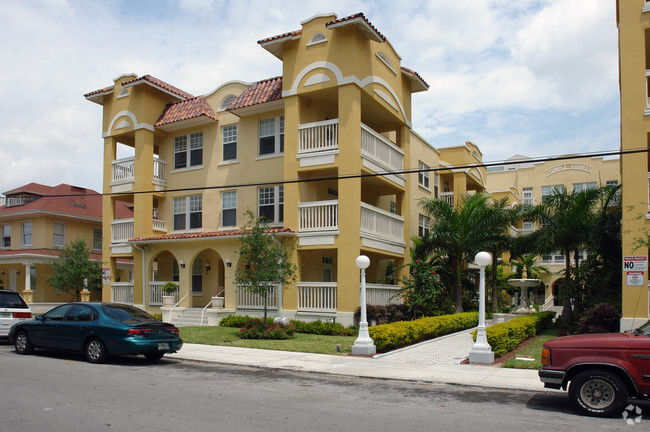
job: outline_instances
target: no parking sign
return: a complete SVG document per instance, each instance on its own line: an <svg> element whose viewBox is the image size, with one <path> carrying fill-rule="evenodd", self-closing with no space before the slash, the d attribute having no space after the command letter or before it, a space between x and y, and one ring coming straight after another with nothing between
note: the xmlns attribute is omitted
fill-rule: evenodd
<svg viewBox="0 0 650 432"><path fill-rule="evenodd" d="M644 286L644 273L648 268L648 256L624 256L624 262L623 269L626 273L626 286Z"/></svg>

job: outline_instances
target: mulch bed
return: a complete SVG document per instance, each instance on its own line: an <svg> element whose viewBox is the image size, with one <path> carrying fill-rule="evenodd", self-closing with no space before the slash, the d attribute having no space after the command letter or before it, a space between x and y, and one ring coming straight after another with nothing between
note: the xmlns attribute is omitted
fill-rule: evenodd
<svg viewBox="0 0 650 432"><path fill-rule="evenodd" d="M518 345L516 349L499 357L495 358L495 361L491 364L499 365L504 363L511 359L516 357L519 351L524 349L528 347L538 336L534 336L524 341L519 345ZM466 359L461 362L461 364L468 364L470 360Z"/></svg>

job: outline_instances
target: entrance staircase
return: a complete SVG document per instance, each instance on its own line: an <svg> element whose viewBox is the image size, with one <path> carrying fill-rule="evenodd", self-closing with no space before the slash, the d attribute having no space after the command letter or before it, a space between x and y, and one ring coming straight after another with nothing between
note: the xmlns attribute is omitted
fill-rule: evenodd
<svg viewBox="0 0 650 432"><path fill-rule="evenodd" d="M178 327L191 326L196 326L207 325L208 321L207 314L204 314L203 319L203 323L201 323L201 317L203 310L202 308L175 308L172 313L172 318L168 321Z"/></svg>

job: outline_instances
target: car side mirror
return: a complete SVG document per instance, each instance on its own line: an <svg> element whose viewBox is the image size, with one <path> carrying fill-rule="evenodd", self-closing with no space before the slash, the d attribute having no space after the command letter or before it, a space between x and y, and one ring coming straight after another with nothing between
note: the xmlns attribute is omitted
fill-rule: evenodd
<svg viewBox="0 0 650 432"><path fill-rule="evenodd" d="M44 315L40 314L41 315L37 315L33 318L36 320L40 321L44 321Z"/></svg>

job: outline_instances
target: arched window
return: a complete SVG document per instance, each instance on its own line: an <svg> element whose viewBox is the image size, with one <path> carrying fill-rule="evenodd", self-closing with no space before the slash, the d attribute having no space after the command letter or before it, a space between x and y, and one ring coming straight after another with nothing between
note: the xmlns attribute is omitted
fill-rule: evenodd
<svg viewBox="0 0 650 432"><path fill-rule="evenodd" d="M315 33L310 39L307 45L308 46L320 43L326 42L328 40L327 39L324 34L319 32L320 33Z"/></svg>
<svg viewBox="0 0 650 432"><path fill-rule="evenodd" d="M230 105L230 103L236 99L236 96L232 95L228 95L230 96L225 97L222 102L219 109L224 110Z"/></svg>

